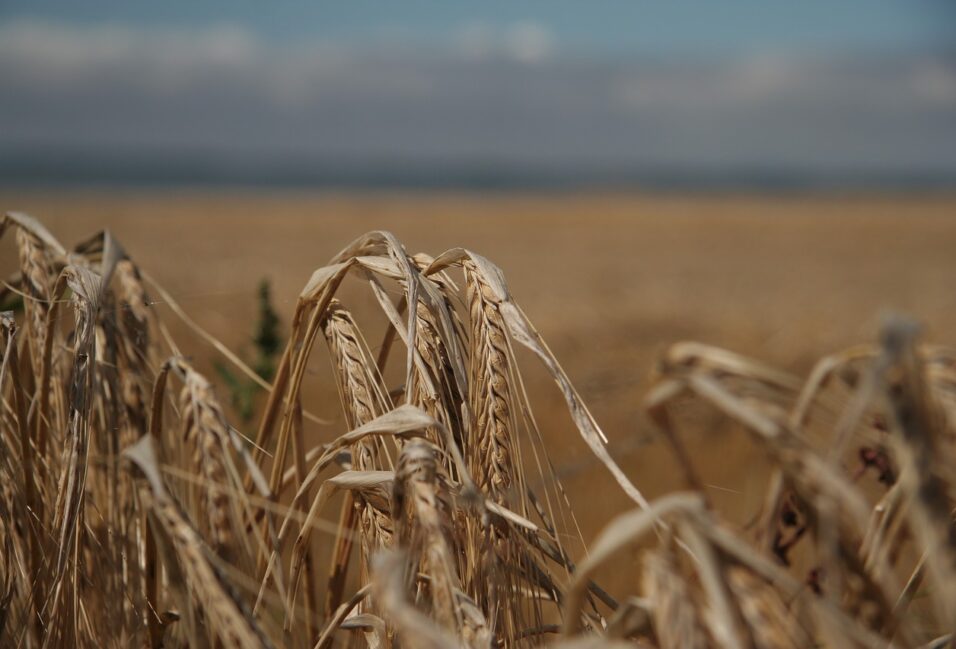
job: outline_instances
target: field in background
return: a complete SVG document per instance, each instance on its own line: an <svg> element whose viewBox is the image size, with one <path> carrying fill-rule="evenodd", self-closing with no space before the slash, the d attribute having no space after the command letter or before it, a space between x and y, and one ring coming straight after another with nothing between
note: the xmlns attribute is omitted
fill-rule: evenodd
<svg viewBox="0 0 956 649"><path fill-rule="evenodd" d="M438 253L459 245L487 256L504 270L514 295L548 342L610 438L610 450L641 489L651 497L680 486L666 452L649 435L638 413L648 374L668 344L687 338L726 347L805 375L813 358L874 337L881 311L903 311L927 323L930 341L956 345L956 196L789 197L625 195L552 195L386 194L374 195L135 192L31 193L0 190L0 207L25 211L39 219L68 246L108 226L140 265L168 290L197 322L235 350L249 350L256 305L256 284L265 276L273 282L276 310L286 319L309 274L361 233L374 229L391 229L412 252ZM535 410L587 539L629 504L574 432L558 394L532 357L524 358ZM754 511L763 495L761 455L731 431L715 425L716 434L691 439L697 458L712 458L704 468L714 498L744 515ZM327 368L317 368L309 389L328 396L325 409L309 401L316 413L337 420L326 430L315 426L313 435L333 437L344 427ZM163 318L200 367L207 370L216 355L212 348L196 340L160 301ZM358 316L371 311L371 297L357 285L345 294ZM5 274L16 265L12 237L2 242L0 265Z"/></svg>

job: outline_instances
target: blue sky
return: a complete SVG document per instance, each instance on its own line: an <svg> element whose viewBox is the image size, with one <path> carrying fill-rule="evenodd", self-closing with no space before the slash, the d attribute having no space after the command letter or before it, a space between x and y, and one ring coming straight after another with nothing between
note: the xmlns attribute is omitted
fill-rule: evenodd
<svg viewBox="0 0 956 649"><path fill-rule="evenodd" d="M688 170L719 174L739 169L838 175L939 175L956 178L956 3L946 0L804 0L800 2L698 0L571 2L565 0L341 2L46 0L4 0L0 5L0 171L29 179L30 169L69 175L77 160L121 168L201 165L244 178L280 175L288 168L469 167L624 176L631 170Z"/></svg>
<svg viewBox="0 0 956 649"><path fill-rule="evenodd" d="M699 55L763 49L811 50L906 50L951 44L956 33L956 13L950 0L802 0L798 2L766 0L670 0L666 1L614 0L591 2L564 0L486 0L478 3L443 0L406 0L399 2L359 0L333 2L310 0L264 2L260 0L133 2L122 0L4 0L0 12L5 19L28 17L82 24L112 22L151 27L192 27L224 23L241 25L274 42L324 39L368 42L385 38L440 42L456 31L473 24L500 26L521 22L538 23L567 47L593 52Z"/></svg>

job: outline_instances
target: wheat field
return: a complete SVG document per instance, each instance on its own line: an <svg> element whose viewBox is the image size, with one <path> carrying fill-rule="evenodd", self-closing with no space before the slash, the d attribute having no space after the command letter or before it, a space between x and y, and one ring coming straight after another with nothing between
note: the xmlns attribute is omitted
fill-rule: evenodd
<svg viewBox="0 0 956 649"><path fill-rule="evenodd" d="M947 647L956 624L956 535L953 528L956 353L946 346L956 315L949 283L956 232L949 222L953 199L797 199L775 203L744 197L429 198L113 197L82 194L57 198L23 194L3 222L4 301L17 308L2 315L0 470L0 645L23 647L329 647ZM263 275L273 276L284 339L270 372L257 371L243 349L254 320L237 305ZM252 419L238 418L222 376L258 384Z"/></svg>

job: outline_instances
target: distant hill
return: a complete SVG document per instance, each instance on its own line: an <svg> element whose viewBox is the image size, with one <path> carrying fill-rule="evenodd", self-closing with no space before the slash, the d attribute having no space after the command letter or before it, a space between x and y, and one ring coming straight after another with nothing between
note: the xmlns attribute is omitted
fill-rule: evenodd
<svg viewBox="0 0 956 649"><path fill-rule="evenodd" d="M450 189L493 189L504 190L541 189L634 188L692 190L748 190L869 189L914 190L956 189L956 174L916 170L906 173L862 169L832 170L774 167L741 167L620 166L526 165L505 162L419 161L379 160L357 161L259 159L253 156L237 156L227 159L220 156L173 154L138 156L107 154L14 151L0 153L0 186L213 186Z"/></svg>

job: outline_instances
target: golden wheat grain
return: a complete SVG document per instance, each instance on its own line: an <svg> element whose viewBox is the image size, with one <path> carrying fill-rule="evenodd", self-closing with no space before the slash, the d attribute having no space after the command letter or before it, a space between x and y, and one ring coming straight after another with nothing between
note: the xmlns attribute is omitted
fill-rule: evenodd
<svg viewBox="0 0 956 649"><path fill-rule="evenodd" d="M706 647L708 643L700 621L698 612L687 583L677 570L670 550L664 547L661 551L648 553L644 558L642 583L643 595L654 604L651 613L656 636L661 649L697 649Z"/></svg>
<svg viewBox="0 0 956 649"><path fill-rule="evenodd" d="M183 385L179 400L182 425L182 437L187 444L193 447L193 467L202 477L205 482L202 496L205 504L203 522L204 526L208 522L209 537L213 548L220 553L228 553L233 545L230 505L226 489L228 479L226 463L230 445L226 420L221 408L213 393L212 385L185 361L178 359L174 362L176 370L183 375Z"/></svg>

